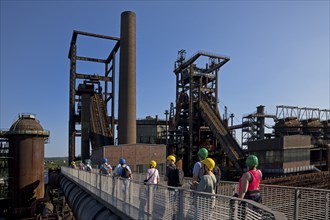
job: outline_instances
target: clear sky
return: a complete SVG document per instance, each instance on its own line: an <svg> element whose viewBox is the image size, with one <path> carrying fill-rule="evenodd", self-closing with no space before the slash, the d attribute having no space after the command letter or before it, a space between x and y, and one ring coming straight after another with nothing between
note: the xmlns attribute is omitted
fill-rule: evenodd
<svg viewBox="0 0 330 220"><path fill-rule="evenodd" d="M255 112L257 106L264 105L267 114L275 114L277 105L285 105L326 109L330 109L329 32L329 14L330 8L329 1L156 1L5 1L1 0L1 4L0 111L0 129L9 129L19 113L34 113L43 127L51 132L50 143L45 146L45 156L68 156L69 61L68 54L73 30L77 30L118 37L120 36L120 16L123 11L132 11L136 13L137 31L137 118L143 118L149 115L165 118L164 111L170 107L170 103L175 101L175 78L173 68L179 49L185 49L188 57L201 50L228 56L232 59L220 69L219 88L220 109L223 113L223 106L227 106L230 113L235 113L235 123L240 123L243 115ZM81 55L105 57L113 48L104 42L81 42Z"/></svg>

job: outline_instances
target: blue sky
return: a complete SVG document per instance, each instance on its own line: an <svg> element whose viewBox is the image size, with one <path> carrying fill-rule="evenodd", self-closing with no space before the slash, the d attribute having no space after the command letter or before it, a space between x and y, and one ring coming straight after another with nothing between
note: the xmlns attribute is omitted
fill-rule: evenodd
<svg viewBox="0 0 330 220"><path fill-rule="evenodd" d="M173 68L179 49L185 49L188 57L201 50L229 56L231 60L220 69L219 86L220 111L225 104L231 113L236 115L235 123L240 123L243 115L255 112L258 105L264 105L268 114L276 114L276 106L281 105L330 109L329 30L330 10L329 1L191 1L103 1L1 1L0 112L0 129L8 129L17 118L18 113L35 113L43 128L51 131L50 143L45 146L45 156L68 156L68 148L69 60L68 53L73 30L77 30L119 37L120 33L120 16L123 11L133 11L137 14L137 119L150 115L165 118L164 112L175 99L175 78ZM113 47L106 42L92 41L82 38L78 45L79 52L87 56L105 57ZM97 72L96 68L88 66L89 70Z"/></svg>

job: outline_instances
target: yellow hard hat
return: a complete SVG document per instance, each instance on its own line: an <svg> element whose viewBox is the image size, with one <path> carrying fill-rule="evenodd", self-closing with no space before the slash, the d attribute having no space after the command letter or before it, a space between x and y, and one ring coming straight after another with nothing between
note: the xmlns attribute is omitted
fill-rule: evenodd
<svg viewBox="0 0 330 220"><path fill-rule="evenodd" d="M215 164L214 160L210 158L207 158L203 160L202 159L201 163L205 164L207 168L211 171L214 169L215 165Z"/></svg>
<svg viewBox="0 0 330 220"><path fill-rule="evenodd" d="M167 158L167 160L170 160L174 162L175 163L176 162L176 158L172 155L169 155Z"/></svg>
<svg viewBox="0 0 330 220"><path fill-rule="evenodd" d="M150 166L154 168L158 165L157 164L155 160L151 160L150 162Z"/></svg>

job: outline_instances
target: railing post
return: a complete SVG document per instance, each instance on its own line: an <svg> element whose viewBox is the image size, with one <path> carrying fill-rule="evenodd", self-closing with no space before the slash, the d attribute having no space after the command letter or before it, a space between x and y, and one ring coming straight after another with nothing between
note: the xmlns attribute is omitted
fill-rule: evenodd
<svg viewBox="0 0 330 220"><path fill-rule="evenodd" d="M232 199L230 199L229 206L229 219L238 219L238 215L237 210L238 208L236 200Z"/></svg>
<svg viewBox="0 0 330 220"><path fill-rule="evenodd" d="M100 172L99 174L99 197L101 197L102 183L102 177Z"/></svg>
<svg viewBox="0 0 330 220"><path fill-rule="evenodd" d="M120 181L118 177L116 177L115 179L116 185L116 189L117 187L116 192L116 197L118 202L119 195L121 195L120 192L121 189L120 188L119 182L120 184L119 180ZM118 206L118 204L115 205Z"/></svg>
<svg viewBox="0 0 330 220"><path fill-rule="evenodd" d="M116 199L115 194L115 177L113 176L111 177L112 185L112 191L111 195L112 199L112 205L114 205L116 201L115 197Z"/></svg>
<svg viewBox="0 0 330 220"><path fill-rule="evenodd" d="M124 180L127 181L127 186L129 191L128 194L128 204L129 212L129 216L131 216L131 209L133 202L133 186L132 181L133 180L129 179Z"/></svg>
<svg viewBox="0 0 330 220"><path fill-rule="evenodd" d="M326 196L325 201L326 201L325 204L326 202L325 207L325 219L330 219L329 212L330 214L330 193L326 193L325 198Z"/></svg>
<svg viewBox="0 0 330 220"><path fill-rule="evenodd" d="M299 214L299 205L301 196L300 191L300 190L296 188L295 191L295 197L294 212L294 219L297 220L298 220Z"/></svg>
<svg viewBox="0 0 330 220"><path fill-rule="evenodd" d="M178 188L178 200L179 198L178 204L179 208L178 206L178 216L177 216L178 218L176 219L184 219L184 188Z"/></svg>
<svg viewBox="0 0 330 220"><path fill-rule="evenodd" d="M80 173L78 169L77 181L80 185L80 177L79 179Z"/></svg>
<svg viewBox="0 0 330 220"><path fill-rule="evenodd" d="M146 187L147 195L147 205L148 219L152 219L153 205L153 198L154 190L154 186L152 185L147 184L147 189Z"/></svg>

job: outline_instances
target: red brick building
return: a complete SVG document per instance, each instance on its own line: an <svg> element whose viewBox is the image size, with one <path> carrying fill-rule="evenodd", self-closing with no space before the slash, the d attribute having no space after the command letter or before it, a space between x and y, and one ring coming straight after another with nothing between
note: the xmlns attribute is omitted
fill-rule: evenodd
<svg viewBox="0 0 330 220"><path fill-rule="evenodd" d="M157 167L161 175L165 172L166 164L166 146L157 144L125 144L123 145L117 145L105 146L92 150L92 154L91 159L93 165L98 165L102 163L102 158L106 157L111 165L114 167L118 164L120 158L123 157L125 158L128 165L129 165L133 172L138 172L142 173L146 171L149 166L150 160L155 160L157 163Z"/></svg>

